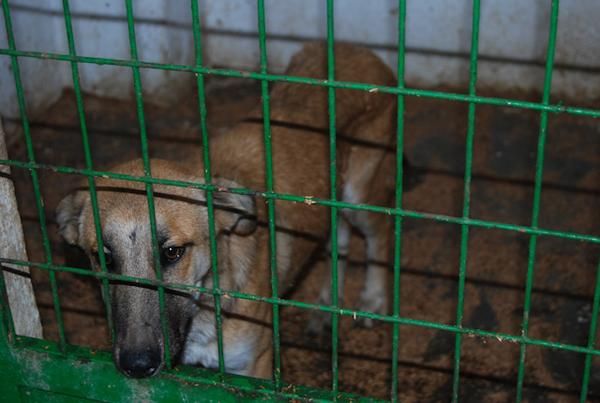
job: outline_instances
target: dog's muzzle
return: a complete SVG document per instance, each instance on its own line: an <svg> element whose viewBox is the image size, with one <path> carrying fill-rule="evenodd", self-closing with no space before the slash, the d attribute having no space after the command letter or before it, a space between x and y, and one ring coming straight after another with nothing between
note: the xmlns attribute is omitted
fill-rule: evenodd
<svg viewBox="0 0 600 403"><path fill-rule="evenodd" d="M138 378L150 377L158 372L162 364L161 354L159 349L145 349L141 350L122 350L119 354L119 366L122 372L129 377Z"/></svg>

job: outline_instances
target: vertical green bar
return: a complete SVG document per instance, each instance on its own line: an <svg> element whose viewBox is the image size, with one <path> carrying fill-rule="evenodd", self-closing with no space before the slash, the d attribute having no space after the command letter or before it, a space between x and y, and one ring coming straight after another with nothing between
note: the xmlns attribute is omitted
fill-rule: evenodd
<svg viewBox="0 0 600 403"><path fill-rule="evenodd" d="M85 159L86 169L93 170L93 165L85 116L85 112L80 82L78 66L77 62L70 62L71 66L73 84L76 100L77 110L80 123L81 133ZM88 182L94 220L98 250L102 272L107 273L100 217L99 212L98 201L94 177L88 175ZM63 12L70 56L76 57L76 50L69 4L69 0L63 0ZM102 291L111 339L114 344L115 338L111 301L111 297L109 289L109 283L107 279L102 279Z"/></svg>
<svg viewBox="0 0 600 403"><path fill-rule="evenodd" d="M213 189L206 189L205 194L207 205L207 210L209 229L209 238L213 283L213 295L215 307L215 319L217 338L217 345L219 372L221 375L225 373L225 362L223 342L221 300L219 284L218 261L218 254L216 238L213 196ZM211 184L212 180L210 157L209 141L206 118L207 114L204 76L202 73L196 72L201 129L204 169L204 179L206 184ZM193 34L194 38L196 64L196 68L203 68L202 47L202 42L200 24L200 18L197 0L191 0Z"/></svg>
<svg viewBox="0 0 600 403"><path fill-rule="evenodd" d="M543 174L544 156L548 124L548 111L542 111L540 121L540 129L537 147L537 153L535 173L534 194L532 213L531 227L537 230L538 226L541 196ZM552 77L555 50L559 10L559 0L552 0L549 35L546 59L545 75L542 102L543 105L549 105L551 91ZM526 279L525 294L521 334L525 340L528 336L529 320L531 305L531 296L533 284L536 253L537 235L533 234L530 238L529 248L528 265ZM522 393L525 369L526 349L526 344L522 343L520 347L516 400L517 403L522 400Z"/></svg>
<svg viewBox="0 0 600 403"><path fill-rule="evenodd" d="M274 189L272 150L270 119L269 89L267 80L261 80L261 92L263 111L266 181L266 189L268 193L272 193ZM272 298L279 297L278 286L277 258L275 210L275 198L267 198L268 213L270 257L271 287ZM273 378L276 389L281 389L281 361L279 321L280 317L278 304L272 304L273 326ZM263 75L268 73L267 58L266 35L266 28L264 0L258 0L257 5L260 54L260 71Z"/></svg>
<svg viewBox="0 0 600 403"><path fill-rule="evenodd" d="M138 66L132 67L137 112L140 131L144 177L151 178L151 169L148 148L148 144L143 104L141 80ZM152 244L152 252L157 280L162 281L162 271L160 261L160 253L158 247L155 210L152 187L152 183L146 183L145 186L148 205ZM164 293L164 286L158 286L159 302L159 310L161 322L162 334L164 341L164 361L167 367L171 367L170 347L169 336ZM126 7L129 38L131 59L137 62L138 58L133 11L132 0L125 0Z"/></svg>
<svg viewBox="0 0 600 403"><path fill-rule="evenodd" d="M398 210L402 208L403 184L404 122L405 100L403 95L397 95L397 122L396 145L396 176L395 199L395 208ZM400 314L400 301L402 242L401 244L402 219L402 215L396 214L394 218L394 264L393 268L394 272L393 287L393 314L395 318L399 318ZM397 72L398 88L404 88L405 84L405 61L406 31L406 0L398 0L398 37ZM392 369L391 402L398 402L398 381L399 325L396 321L393 325L392 336Z"/></svg>
<svg viewBox="0 0 600 403"><path fill-rule="evenodd" d="M336 151L336 89L333 87L328 87L328 100L330 143L330 198L333 202L337 200L337 193L336 166L337 162ZM333 308L339 308L338 283L338 253L337 230L338 208L333 206L330 208L331 214L331 299ZM327 80L331 81L335 80L335 52L334 29L334 0L327 0ZM338 348L339 314L333 311L332 316L332 386L334 401L337 400L337 393L339 388L338 377Z"/></svg>
<svg viewBox="0 0 600 403"><path fill-rule="evenodd" d="M0 263L0 372L7 373L11 373L14 369L11 344L15 341L15 329L10 309L4 276L4 266ZM24 398L19 392L18 382L14 382L16 377L4 376L0 380L0 389L2 392L2 401L11 402L20 401Z"/></svg>
<svg viewBox="0 0 600 403"><path fill-rule="evenodd" d="M11 56L11 65L15 82L17 97L26 145L28 162L32 164L36 164L35 154L28 120L19 64L18 60L16 56ZM52 253L46 225L46 218L43 199L41 194L38 174L36 168L29 168L30 171L37 210L40 222L40 228L46 264L52 264ZM56 277L56 273L50 271L49 276L55 316L57 322L60 347L63 351L67 343L64 329L64 323L61 310ZM2 4L6 29L7 38L10 50L15 51L16 49L9 6L7 0L3 0Z"/></svg>
<svg viewBox="0 0 600 403"><path fill-rule="evenodd" d="M473 149L473 145L475 130L476 104L470 101L468 111L468 123L466 141L464 185L463 192L463 207L462 218L469 218L470 209L471 184ZM458 295L456 317L456 322L457 326L462 327L463 316L464 312L464 298L467 263L469 235L469 228L468 224L461 224L461 240L458 285ZM470 62L469 96L473 96L476 94L477 70L480 16L480 0L473 0L472 15L472 30L471 39ZM455 342L452 401L457 402L459 398L460 374L460 366L462 334L456 332Z"/></svg>
<svg viewBox="0 0 600 403"><path fill-rule="evenodd" d="M593 302L592 307L591 320L588 339L587 347L591 349L595 348L596 340L596 335L598 327L598 318L600 314L600 261L598 262L596 273L596 281ZM587 396L589 387L589 383L592 365L593 355L588 353L586 355L582 380L582 385L580 397L580 403L585 403L587 400Z"/></svg>

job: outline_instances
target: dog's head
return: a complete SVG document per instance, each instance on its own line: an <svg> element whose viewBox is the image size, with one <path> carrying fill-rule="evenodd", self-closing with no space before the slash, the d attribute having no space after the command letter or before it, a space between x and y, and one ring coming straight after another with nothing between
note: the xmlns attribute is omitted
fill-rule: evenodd
<svg viewBox="0 0 600 403"><path fill-rule="evenodd" d="M110 273L146 279L156 279L156 273L159 269L166 283L212 287L211 254L207 208L204 190L153 184L153 196L155 212L157 250L160 268L155 263L146 188L144 184L100 178L96 181L97 199L106 267ZM151 376L161 369L165 352L165 342L161 325L159 297L156 287L135 285L126 281L110 281L110 295L116 338L113 352L116 366L128 376L137 377ZM225 289L239 289L246 280L246 272L237 268L236 260L248 262L255 252L256 207L254 197L223 192L214 192L214 212L217 241L220 286ZM100 259L91 197L88 189L81 189L65 197L57 207L57 220L61 235L70 244L79 246L85 251L95 269L100 270ZM200 309L209 309L213 299L207 297L193 298L192 293L167 289L165 293L170 353L174 359L180 353L190 320ZM200 182L201 179L166 161L152 161L154 177ZM114 168L112 172L120 172L143 177L141 161L134 161ZM215 185L227 187L239 187L233 182L215 178ZM205 301L204 308L200 307L199 301Z"/></svg>

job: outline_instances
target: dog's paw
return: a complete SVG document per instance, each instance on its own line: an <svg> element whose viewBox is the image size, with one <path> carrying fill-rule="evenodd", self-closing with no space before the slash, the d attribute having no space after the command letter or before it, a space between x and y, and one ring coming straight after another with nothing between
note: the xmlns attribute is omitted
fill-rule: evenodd
<svg viewBox="0 0 600 403"><path fill-rule="evenodd" d="M360 311L378 314L383 315L387 315L387 300L386 296L381 294L374 296L368 294L363 292L361 296L359 307ZM356 320L356 325L368 328L372 328L377 321L371 318L361 317Z"/></svg>

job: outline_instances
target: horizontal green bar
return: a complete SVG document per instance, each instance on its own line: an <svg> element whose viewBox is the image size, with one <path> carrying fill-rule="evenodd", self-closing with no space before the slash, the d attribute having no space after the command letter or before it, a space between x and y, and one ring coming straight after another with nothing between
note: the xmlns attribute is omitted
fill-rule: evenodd
<svg viewBox="0 0 600 403"><path fill-rule="evenodd" d="M543 105L539 103L509 99L452 93L427 90L382 86L360 83L355 83L331 80L324 80L302 77L298 77L224 69L206 68L206 67L127 60L77 56L48 52L20 51L1 48L0 55L15 56L103 65L112 65L126 67L134 67L195 73L259 80L288 82L293 83L331 87L345 89L359 90L440 99L508 107L577 115L582 115L594 118L600 118L600 110L587 108L569 107L558 104Z"/></svg>
<svg viewBox="0 0 600 403"><path fill-rule="evenodd" d="M280 391L274 391L271 381L232 374L220 374L211 370L197 367L179 366L174 369L165 369L157 376L147 379L133 379L124 377L115 367L110 353L79 346L67 345L62 355L55 342L19 336L14 344L8 349L0 349L0 390L6 392L3 387L14 390L20 386L26 388L33 388L45 393L46 398L53 396L72 396L74 402L76 398L98 399L96 401L135 401L146 400L154 402L193 401L229 402L248 401L284 401L328 402L334 400L349 402L370 402L374 400L345 392L334 395L329 391L309 387L285 384ZM62 401L64 400L50 398L49 401ZM15 384L17 374L20 384ZM21 401L17 398L5 401Z"/></svg>
<svg viewBox="0 0 600 403"><path fill-rule="evenodd" d="M222 296L224 298L234 298L294 307L304 309L317 310L357 318L368 318L383 322L414 326L446 331L479 337L494 338L501 342L511 342L520 343L600 356L600 350L592 348L513 335L451 325L403 317L398 317L336 307L270 297L264 297L235 291L207 288L191 285L171 283L149 279L132 277L109 273L90 271L92 270L42 263L30 262L12 259L0 258L0 263L11 264L21 266L27 266L55 272L67 272L79 275L103 279L113 280L136 285L155 287L162 287L175 291L191 291Z"/></svg>
<svg viewBox="0 0 600 403"><path fill-rule="evenodd" d="M464 224L477 227L492 229L497 229L522 233L548 236L600 244L600 236L550 230L469 218L460 218L445 215L419 212L397 208L389 208L365 204L356 204L340 201L336 201L308 196L301 196L289 194L272 192L260 192L245 188L225 188L194 182L138 176L103 171L99 171L36 163L32 163L12 160L0 159L0 165L5 165L27 169L45 169L64 174L73 174L114 179L118 180L157 184L179 187L197 188L202 190L223 191L238 194L253 195L269 199L275 199L293 202L299 202L311 205L320 205L330 207L338 207L346 209L368 211L377 213L429 220L453 224Z"/></svg>

